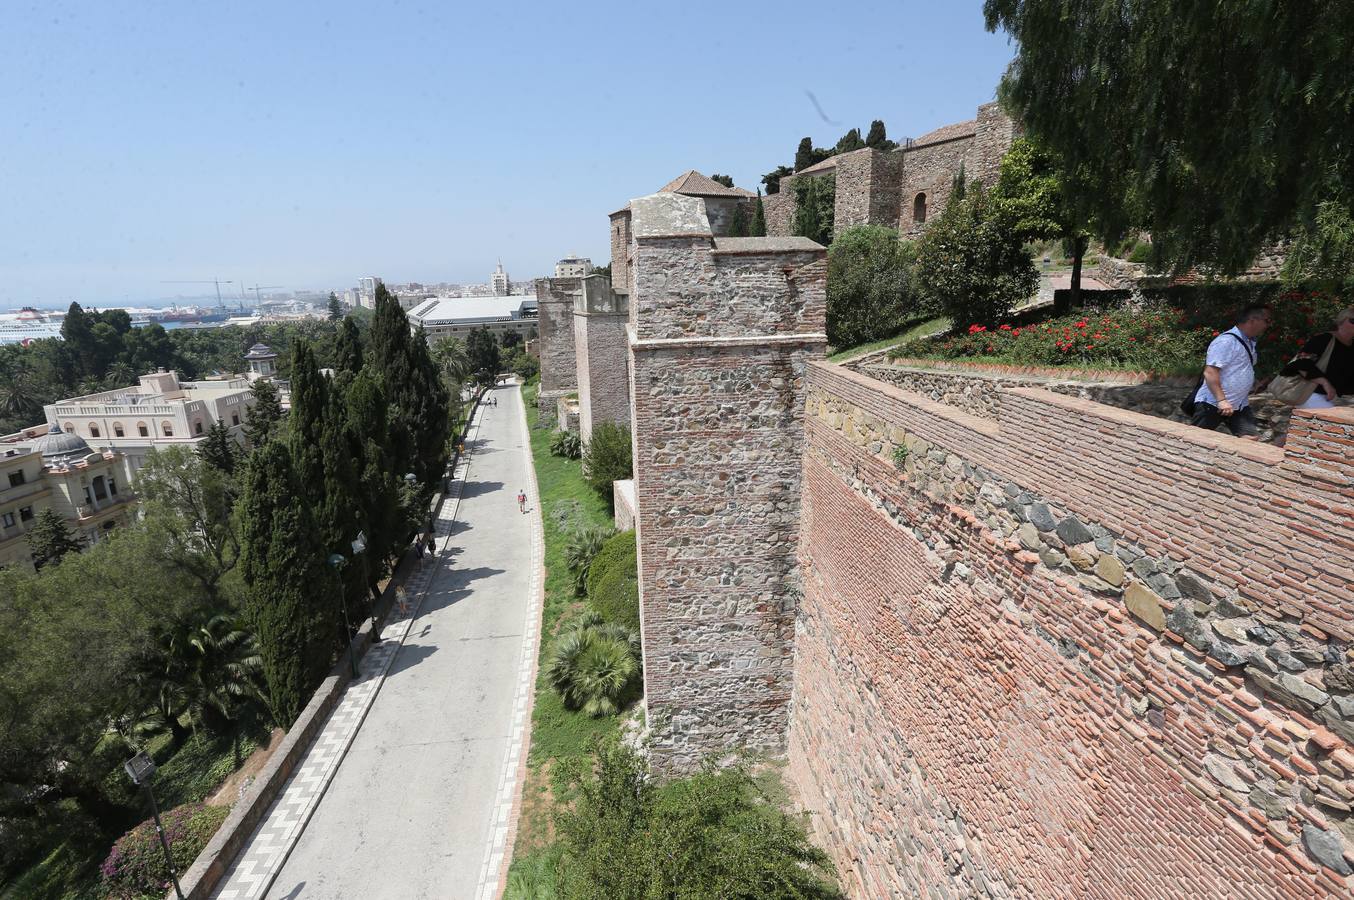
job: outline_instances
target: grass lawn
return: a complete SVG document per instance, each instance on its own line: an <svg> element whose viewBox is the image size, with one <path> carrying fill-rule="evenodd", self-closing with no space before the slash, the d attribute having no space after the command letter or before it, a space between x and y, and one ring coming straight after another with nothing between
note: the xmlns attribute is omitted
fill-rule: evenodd
<svg viewBox="0 0 1354 900"><path fill-rule="evenodd" d="M540 659L542 672L559 624L582 608L582 600L574 596L571 576L563 559L569 532L580 527L609 526L613 519L608 504L583 481L580 462L550 455L551 428L536 428L539 417L534 403L539 385L529 384L523 390L544 526L544 562L546 571ZM558 695L546 683L543 676L538 676L533 713L531 742L515 856L519 860L544 846L550 838L550 815L553 799L550 772L552 762L563 758L585 756L593 739L619 731L621 717L594 719L565 709Z"/></svg>
<svg viewBox="0 0 1354 900"><path fill-rule="evenodd" d="M949 327L949 320L943 317L914 321L904 331L897 335L837 352L828 357L828 362L839 363L844 362L874 351L887 349L905 342L940 332Z"/></svg>

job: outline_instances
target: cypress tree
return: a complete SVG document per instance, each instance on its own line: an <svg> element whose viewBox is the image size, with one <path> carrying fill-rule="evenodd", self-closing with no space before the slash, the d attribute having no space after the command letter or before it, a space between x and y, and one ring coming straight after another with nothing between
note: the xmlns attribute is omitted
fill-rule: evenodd
<svg viewBox="0 0 1354 900"><path fill-rule="evenodd" d="M802 138L796 151L794 163L794 170L797 172L814 164L818 160L810 137L807 136Z"/></svg>
<svg viewBox="0 0 1354 900"><path fill-rule="evenodd" d="M297 500L302 491L286 447L277 442L267 442L253 454L246 469L242 514L242 575L247 588L243 610L257 638L271 709L279 726L291 725L330 666L336 631L335 587L309 506Z"/></svg>
<svg viewBox="0 0 1354 900"><path fill-rule="evenodd" d="M204 463L228 475L234 473L237 460L238 446L222 420L218 418L215 424L209 429L205 438L197 447L197 453Z"/></svg>
<svg viewBox="0 0 1354 900"><path fill-rule="evenodd" d="M765 237L767 232L764 207L761 190L758 189L751 222L749 229L749 236L756 237Z"/></svg>
<svg viewBox="0 0 1354 900"><path fill-rule="evenodd" d="M389 450L381 440L388 434L388 402L380 378L368 366L354 378L345 397L347 428L346 432L357 478L359 507L368 534L367 573L373 596L379 596L377 582L386 572L389 559L399 547L402 536L398 476L389 459Z"/></svg>
<svg viewBox="0 0 1354 900"><path fill-rule="evenodd" d="M43 510L38 516L34 526L27 535L27 540L35 568L40 569L49 564L58 564L66 554L79 551L83 545L73 534L65 520L53 509L49 507Z"/></svg>
<svg viewBox="0 0 1354 900"><path fill-rule="evenodd" d="M349 428L346 408L338 391L331 390L328 394L320 439L320 448L323 461L323 500L318 509L318 522L324 547L331 553L340 553L347 560L338 573L350 625L359 626L362 620L367 583L366 555L353 554L351 544L359 532L367 529L362 507L359 468L353 450L356 441ZM352 635L344 632L343 641L351 640Z"/></svg>
<svg viewBox="0 0 1354 900"><path fill-rule="evenodd" d="M288 436L293 465L302 489L302 494L309 502L312 510L317 510L324 498L324 461L320 446L326 402L327 385L319 370L309 341L299 340L293 346L293 356L291 368L291 405Z"/></svg>
<svg viewBox="0 0 1354 900"><path fill-rule="evenodd" d="M250 391L253 402L249 411L245 429L246 440L251 448L258 448L267 442L272 436L282 415L277 389L268 379L257 379L251 386Z"/></svg>
<svg viewBox="0 0 1354 900"><path fill-rule="evenodd" d="M410 415L408 386L410 382L410 336L407 318L397 301L382 284L376 288L375 313L369 335L368 362L381 377L382 384L391 407L389 418L389 438L384 442L389 452L388 462L400 476L414 470L414 442L410 428Z"/></svg>
<svg viewBox="0 0 1354 900"><path fill-rule="evenodd" d="M416 453L415 470L426 494L430 496L442 476L447 459L447 443L450 436L449 393L428 348L425 332L421 326L410 342L410 356L411 368L407 400L401 404L410 411L411 419L410 429L414 439Z"/></svg>
<svg viewBox="0 0 1354 900"><path fill-rule="evenodd" d="M730 224L729 236L734 237L744 237L748 236L749 226L745 203L739 201L735 206L734 212Z"/></svg>
<svg viewBox="0 0 1354 900"><path fill-rule="evenodd" d="M880 149L890 149L886 146L889 142L887 138L885 123L881 120L873 120L865 140L865 145L871 148Z"/></svg>
<svg viewBox="0 0 1354 900"><path fill-rule="evenodd" d="M356 324L351 317L345 317L340 325L336 339L335 348L335 368L339 371L355 374L361 370L363 363L363 354L360 335Z"/></svg>

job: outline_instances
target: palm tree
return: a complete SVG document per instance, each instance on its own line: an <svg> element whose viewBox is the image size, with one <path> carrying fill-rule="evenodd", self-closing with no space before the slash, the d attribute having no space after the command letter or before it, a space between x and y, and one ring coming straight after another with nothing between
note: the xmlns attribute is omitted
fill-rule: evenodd
<svg viewBox="0 0 1354 900"><path fill-rule="evenodd" d="M30 365L19 356L0 357L0 419L27 424L42 420L42 399L39 393L37 381Z"/></svg>
<svg viewBox="0 0 1354 900"><path fill-rule="evenodd" d="M109 389L114 389L130 385L138 379L132 367L124 360L119 360L111 365L108 370L105 381Z"/></svg>

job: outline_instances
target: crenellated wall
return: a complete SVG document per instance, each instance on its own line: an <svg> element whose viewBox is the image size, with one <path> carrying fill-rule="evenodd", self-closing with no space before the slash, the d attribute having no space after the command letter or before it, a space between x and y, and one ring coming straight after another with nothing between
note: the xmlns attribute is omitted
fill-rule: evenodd
<svg viewBox="0 0 1354 900"><path fill-rule="evenodd" d="M1258 445L1034 387L1002 388L990 416L978 416L832 365L809 365L799 558L804 588L797 622L789 770L854 896L1009 897L1348 896L1354 791L1354 677L1348 643L1354 635L1354 410L1295 414L1286 449Z"/></svg>

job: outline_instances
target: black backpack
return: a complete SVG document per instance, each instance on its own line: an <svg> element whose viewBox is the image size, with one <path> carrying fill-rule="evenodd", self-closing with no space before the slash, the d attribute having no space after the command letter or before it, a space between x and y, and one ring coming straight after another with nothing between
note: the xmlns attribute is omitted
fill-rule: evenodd
<svg viewBox="0 0 1354 900"><path fill-rule="evenodd" d="M1179 408L1184 415L1192 417L1196 410L1196 403L1195 398L1200 388L1205 383L1202 371L1195 385L1187 395L1181 400ZM1256 355L1252 353L1250 347L1235 334L1228 330L1225 334L1240 342L1251 361L1253 368L1257 360Z"/></svg>

